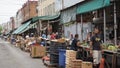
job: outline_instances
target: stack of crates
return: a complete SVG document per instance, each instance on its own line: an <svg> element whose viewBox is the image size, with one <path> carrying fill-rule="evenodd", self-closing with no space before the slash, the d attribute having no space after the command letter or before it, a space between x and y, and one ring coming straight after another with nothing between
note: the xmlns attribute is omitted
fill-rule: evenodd
<svg viewBox="0 0 120 68"><path fill-rule="evenodd" d="M52 41L51 40L50 51L50 63L53 64L59 64L59 49L66 49L66 43L60 43Z"/></svg>
<svg viewBox="0 0 120 68"><path fill-rule="evenodd" d="M72 63L72 61L76 59L76 51L70 50L66 50L66 68L72 68L73 61Z"/></svg>
<svg viewBox="0 0 120 68"><path fill-rule="evenodd" d="M82 60L73 60L72 63L72 68L81 68L82 66Z"/></svg>

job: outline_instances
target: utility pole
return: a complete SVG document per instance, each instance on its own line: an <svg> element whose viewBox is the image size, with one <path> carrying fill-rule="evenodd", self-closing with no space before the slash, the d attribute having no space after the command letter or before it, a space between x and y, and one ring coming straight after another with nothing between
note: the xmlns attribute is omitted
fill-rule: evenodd
<svg viewBox="0 0 120 68"><path fill-rule="evenodd" d="M64 0L62 0L62 9L64 9Z"/></svg>

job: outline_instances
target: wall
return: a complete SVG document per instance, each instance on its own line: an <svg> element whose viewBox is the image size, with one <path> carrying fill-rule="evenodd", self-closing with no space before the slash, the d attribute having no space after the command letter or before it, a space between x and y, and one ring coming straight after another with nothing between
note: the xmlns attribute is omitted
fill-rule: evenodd
<svg viewBox="0 0 120 68"><path fill-rule="evenodd" d="M18 28L21 24L23 21L23 16L22 9L18 10L18 11L16 15L15 29L16 28Z"/></svg>
<svg viewBox="0 0 120 68"><path fill-rule="evenodd" d="M22 6L22 11L24 18L23 16L24 20L23 22L38 15L37 12L37 8L38 2L36 1L28 1L30 2L25 3L23 7Z"/></svg>
<svg viewBox="0 0 120 68"><path fill-rule="evenodd" d="M55 10L58 11L59 11L66 8L76 4L85 0L55 0Z"/></svg>
<svg viewBox="0 0 120 68"><path fill-rule="evenodd" d="M50 15L54 15L55 13L55 0L39 0L38 3L38 9L37 7L38 11L38 15L41 16Z"/></svg>

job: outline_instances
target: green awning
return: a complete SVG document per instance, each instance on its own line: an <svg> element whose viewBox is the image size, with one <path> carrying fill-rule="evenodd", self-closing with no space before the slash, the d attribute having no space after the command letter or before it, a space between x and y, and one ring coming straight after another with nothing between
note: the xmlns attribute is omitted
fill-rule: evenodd
<svg viewBox="0 0 120 68"><path fill-rule="evenodd" d="M30 25L31 21L28 21L28 22L22 25L13 32L12 34L20 34L20 32L21 32Z"/></svg>
<svg viewBox="0 0 120 68"><path fill-rule="evenodd" d="M51 16L50 15L48 16L40 16L32 18L32 21L33 23L39 20L52 20L57 18L61 15L59 14Z"/></svg>
<svg viewBox="0 0 120 68"><path fill-rule="evenodd" d="M32 23L34 24L31 24L26 28L22 31L19 33L24 33L25 32L36 25L36 23Z"/></svg>
<svg viewBox="0 0 120 68"><path fill-rule="evenodd" d="M110 0L92 0L84 3L79 6L78 6L77 10L77 14L80 14L92 11L102 8L106 6L109 6L110 4Z"/></svg>
<svg viewBox="0 0 120 68"><path fill-rule="evenodd" d="M47 17L45 16L38 16L33 18L32 19L32 23L33 23L44 17Z"/></svg>
<svg viewBox="0 0 120 68"><path fill-rule="evenodd" d="M46 16L39 19L41 20L51 20L55 19L59 17L59 14L52 16Z"/></svg>

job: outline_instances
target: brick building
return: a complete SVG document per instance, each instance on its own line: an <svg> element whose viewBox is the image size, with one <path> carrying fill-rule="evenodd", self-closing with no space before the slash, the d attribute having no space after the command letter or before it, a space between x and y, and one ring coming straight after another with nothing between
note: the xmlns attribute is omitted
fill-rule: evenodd
<svg viewBox="0 0 120 68"><path fill-rule="evenodd" d="M23 6L21 12L22 10L23 18L23 22L33 17L37 16L37 8L36 10L38 3L37 2L39 1L27 1Z"/></svg>

